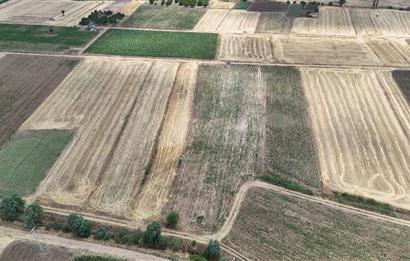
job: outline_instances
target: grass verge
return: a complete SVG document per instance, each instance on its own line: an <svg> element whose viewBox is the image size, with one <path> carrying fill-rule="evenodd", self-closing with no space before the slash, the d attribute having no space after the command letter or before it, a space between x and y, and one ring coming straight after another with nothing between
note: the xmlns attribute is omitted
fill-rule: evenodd
<svg viewBox="0 0 410 261"><path fill-rule="evenodd" d="M200 59L214 59L216 52L218 38L218 34L206 33L165 32L161 31L120 30L116 29L110 29L86 50L87 53L94 53L115 55L138 56L165 57L195 58Z"/></svg>
<svg viewBox="0 0 410 261"><path fill-rule="evenodd" d="M296 183L283 178L278 177L267 174L263 174L256 177L259 179L265 182L282 187L291 190L303 193L311 196L315 195L313 191L310 189L304 186L300 185Z"/></svg>
<svg viewBox="0 0 410 261"><path fill-rule="evenodd" d="M97 34L94 32L81 32L77 29L73 27L56 27L33 25L22 25L0 24L0 51L10 51L29 52L34 51L47 53L56 52L60 52L70 48L71 47L79 47L83 46Z"/></svg>
<svg viewBox="0 0 410 261"><path fill-rule="evenodd" d="M0 149L0 194L6 194L12 192L22 195L26 195L34 192L37 186L48 170L54 163L66 145L71 139L72 133L68 131L41 130L37 131L26 131L18 133L10 138Z"/></svg>
<svg viewBox="0 0 410 261"><path fill-rule="evenodd" d="M379 202L373 199L355 195L343 192L344 193L338 192L333 192L334 199L339 202L343 204L349 205L367 210L373 211L376 212L387 215L394 216L394 207L389 204L385 203Z"/></svg>
<svg viewBox="0 0 410 261"><path fill-rule="evenodd" d="M178 6L175 4L169 7L164 7L145 4L136 10L122 25L128 27L144 28L163 29L186 30L193 29L196 24L206 11L206 8L187 8L182 6Z"/></svg>

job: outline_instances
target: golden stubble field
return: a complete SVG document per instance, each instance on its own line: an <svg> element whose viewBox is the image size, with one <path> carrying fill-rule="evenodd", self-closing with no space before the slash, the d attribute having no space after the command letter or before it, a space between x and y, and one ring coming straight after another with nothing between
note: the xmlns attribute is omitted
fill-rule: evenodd
<svg viewBox="0 0 410 261"><path fill-rule="evenodd" d="M303 85L309 106L309 112L315 136L323 184L329 188L376 199L402 208L409 209L410 199L410 107L402 93L394 80L390 71L376 70L363 70L321 69L303 68L301 72Z"/></svg>

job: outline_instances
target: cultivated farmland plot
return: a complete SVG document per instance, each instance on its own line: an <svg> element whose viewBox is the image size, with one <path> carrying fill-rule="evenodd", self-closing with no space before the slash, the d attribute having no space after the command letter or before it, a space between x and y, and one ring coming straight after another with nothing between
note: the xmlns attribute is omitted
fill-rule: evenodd
<svg viewBox="0 0 410 261"><path fill-rule="evenodd" d="M410 142L408 138L410 131L410 107L389 71L352 70L308 69L302 69L302 79L309 105L309 109L316 141L322 177L324 185L334 190L347 192L373 198L402 208L409 209L410 203L410 161Z"/></svg>
<svg viewBox="0 0 410 261"><path fill-rule="evenodd" d="M24 1L10 0L7 6L0 8L0 22L31 24L56 25L69 26L78 24L82 17L87 16L94 10L102 10L114 3L113 1L70 1L66 0L46 1L35 0ZM65 10L65 15L61 15L61 10Z"/></svg>
<svg viewBox="0 0 410 261"><path fill-rule="evenodd" d="M256 33L266 33L285 34L289 34L292 23L292 18L288 17L286 12L268 12L266 13L261 13L258 23L256 31Z"/></svg>
<svg viewBox="0 0 410 261"><path fill-rule="evenodd" d="M400 66L410 65L410 47L404 39L369 39L364 42L371 48L383 65Z"/></svg>
<svg viewBox="0 0 410 261"><path fill-rule="evenodd" d="M194 29L194 31L203 32L216 32L224 19L229 12L228 10L213 9L209 9L202 18L197 24Z"/></svg>
<svg viewBox="0 0 410 261"><path fill-rule="evenodd" d="M261 188L252 188L248 191L232 230L222 242L243 254L250 260L378 260L381 256L387 260L404 260L410 250L410 231L408 227L380 221L367 217L357 215L317 203Z"/></svg>

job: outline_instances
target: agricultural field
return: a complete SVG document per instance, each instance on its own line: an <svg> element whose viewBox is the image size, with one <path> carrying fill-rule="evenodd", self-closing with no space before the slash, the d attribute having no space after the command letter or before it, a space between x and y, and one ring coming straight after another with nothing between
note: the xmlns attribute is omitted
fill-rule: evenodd
<svg viewBox="0 0 410 261"><path fill-rule="evenodd" d="M87 49L86 52L91 53L115 55L138 56L165 57L195 58L202 59L214 59L217 45L218 35L209 33L194 33L176 32L154 31L132 30L126 30L113 29L109 30Z"/></svg>
<svg viewBox="0 0 410 261"><path fill-rule="evenodd" d="M263 37L248 35L223 35L220 41L219 54L218 58L221 60L246 61L255 62L261 62L265 61L268 62L273 60L273 56L271 42L269 37Z"/></svg>
<svg viewBox="0 0 410 261"><path fill-rule="evenodd" d="M66 51L71 47L82 47L97 34L94 32L80 32L78 29L70 27L53 27L51 32L50 27L46 26L28 25L0 24L0 51L32 52L49 53L60 53Z"/></svg>
<svg viewBox="0 0 410 261"><path fill-rule="evenodd" d="M267 67L262 67L264 85L267 89L267 112L265 142L266 142L265 171L270 174L291 180L312 187L320 187L321 183L313 140L313 134L311 130L307 112L307 105L302 86L299 71L291 67Z"/></svg>
<svg viewBox="0 0 410 261"><path fill-rule="evenodd" d="M204 14L207 10L204 8L188 8L181 6L175 4L169 7L154 6L147 3L143 5L126 20L122 25L128 27L144 28L163 29L173 29L186 30L193 29L199 20Z"/></svg>
<svg viewBox="0 0 410 261"><path fill-rule="evenodd" d="M390 71L327 69L307 69L302 69L302 80L309 107L309 114L312 122L322 178L324 186L333 190L345 192L375 199L405 209L409 209L410 197L410 165L408 160L410 156L410 142L408 138L410 131L410 107L400 89L396 84Z"/></svg>
<svg viewBox="0 0 410 261"><path fill-rule="evenodd" d="M57 261L68 261L72 260L73 253L68 248L41 243L41 247L42 251L39 251L39 243L34 241L26 240L15 240L7 245L3 251L0 256L0 261Z"/></svg>
<svg viewBox="0 0 410 261"><path fill-rule="evenodd" d="M316 38L308 37L285 36L283 37L272 37L273 45L273 53L278 61L286 63L317 65L378 65L380 62L373 52L362 42L352 38L321 37L323 38L315 37Z"/></svg>
<svg viewBox="0 0 410 261"><path fill-rule="evenodd" d="M135 0L119 0L121 1L116 1L112 4L104 9L106 10L110 10L115 13L120 12L124 14L125 16L129 16L131 15L140 7L145 3L145 1Z"/></svg>
<svg viewBox="0 0 410 261"><path fill-rule="evenodd" d="M108 7L115 2L111 1L78 1L58 0L54 1L50 0L31 0L27 1L9 0L6 6L0 7L0 22L5 23L39 24L44 25L72 26L78 24L82 17L86 16L94 10L102 10ZM65 15L62 15L61 10L65 11Z"/></svg>
<svg viewBox="0 0 410 261"><path fill-rule="evenodd" d="M396 70L392 72L393 77L402 91L408 102L410 105L410 71L404 70Z"/></svg>
<svg viewBox="0 0 410 261"><path fill-rule="evenodd" d="M249 7L248 11L263 12L282 12L286 13L288 10L288 4L274 1L275 2L267 1L254 1L256 2L252 2L251 6Z"/></svg>
<svg viewBox="0 0 410 261"><path fill-rule="evenodd" d="M372 50L376 55L383 65L400 66L405 66L410 64L410 45L408 45L404 39L369 39L364 42L372 49Z"/></svg>
<svg viewBox="0 0 410 261"><path fill-rule="evenodd" d="M381 221L358 215L353 214L304 199L297 198L262 188L251 188L246 196L232 230L222 242L243 254L250 260L405 260L409 258L410 248L409 242L410 238L410 229L407 227Z"/></svg>
<svg viewBox="0 0 410 261"><path fill-rule="evenodd" d="M5 55L0 61L0 145L6 141L19 127L55 89L71 71L78 62L78 59L38 56L10 55Z"/></svg>
<svg viewBox="0 0 410 261"><path fill-rule="evenodd" d="M43 131L29 131L19 132L13 136L5 143L0 148L0 194L17 193L21 195L27 195L33 193L38 185L41 181L48 170L54 163L66 145L71 139L72 133L67 131L41 130Z"/></svg>
<svg viewBox="0 0 410 261"><path fill-rule="evenodd" d="M141 62L129 60L97 59L86 59L76 67L73 71L56 90L22 126L21 129L75 129L76 131L72 141L37 189L37 198L46 205L70 206L79 209L87 206L87 211L97 210L106 214L131 219L134 203L149 170L150 163L156 147L156 142L165 113L166 106L180 64L171 62Z"/></svg>
<svg viewBox="0 0 410 261"><path fill-rule="evenodd" d="M261 13L256 30L256 33L267 33L282 34L286 34L290 33L290 31L292 24L292 20L291 18L287 16L286 12L264 12L266 13Z"/></svg>
<svg viewBox="0 0 410 261"><path fill-rule="evenodd" d="M293 25L290 33L311 35L313 34L324 35L330 34L333 35L346 35L351 36L355 35L355 30L352 23L348 9L337 7L320 7L319 19L305 18L295 18L293 21Z"/></svg>
<svg viewBox="0 0 410 261"><path fill-rule="evenodd" d="M215 9L211 9L207 11L207 12L198 23L194 29L194 31L201 32L207 32L230 33L255 33L259 18L260 13L254 12L249 12L242 10L229 10Z"/></svg>

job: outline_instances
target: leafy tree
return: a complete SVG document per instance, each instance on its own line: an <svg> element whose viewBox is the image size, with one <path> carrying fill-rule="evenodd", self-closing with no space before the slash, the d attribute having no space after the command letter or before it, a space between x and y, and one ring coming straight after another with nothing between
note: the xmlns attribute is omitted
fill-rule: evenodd
<svg viewBox="0 0 410 261"><path fill-rule="evenodd" d="M209 0L202 0L204 8L205 7L206 8L209 4Z"/></svg>
<svg viewBox="0 0 410 261"><path fill-rule="evenodd" d="M25 201L18 195L17 194L13 194L11 195L6 197L1 200L0 205L0 218L6 221L14 221L18 219L24 212Z"/></svg>
<svg viewBox="0 0 410 261"><path fill-rule="evenodd" d="M129 240L131 244L135 245L139 245L141 243L141 239L143 239L144 235L144 233L139 229L137 229L133 231L129 234Z"/></svg>
<svg viewBox="0 0 410 261"><path fill-rule="evenodd" d="M74 227L72 229L75 235L82 238L88 238L91 234L91 223L82 217L78 217L75 221L74 223Z"/></svg>
<svg viewBox="0 0 410 261"><path fill-rule="evenodd" d="M177 212L173 211L172 212L168 214L167 219L167 227L174 228L176 227L179 220L179 214Z"/></svg>
<svg viewBox="0 0 410 261"><path fill-rule="evenodd" d="M343 6L346 2L346 0L339 0L340 7L341 6Z"/></svg>
<svg viewBox="0 0 410 261"><path fill-rule="evenodd" d="M203 254L203 256L207 258L209 260L218 260L220 256L220 246L218 241L216 240L210 240L208 245L206 249Z"/></svg>
<svg viewBox="0 0 410 261"><path fill-rule="evenodd" d="M164 250L166 249L168 245L168 241L166 237L162 236L159 239L157 246L159 249Z"/></svg>
<svg viewBox="0 0 410 261"><path fill-rule="evenodd" d="M144 234L144 243L145 243L152 246L157 246L161 238L161 226L159 222L157 221L155 221L148 225L148 226Z"/></svg>
<svg viewBox="0 0 410 261"><path fill-rule="evenodd" d="M173 1L174 0L166 0L166 6L168 6L172 5Z"/></svg>
<svg viewBox="0 0 410 261"><path fill-rule="evenodd" d="M94 238L97 240L103 240L107 241L111 239L111 234L106 228L100 227L99 229L98 227L94 234Z"/></svg>
<svg viewBox="0 0 410 261"><path fill-rule="evenodd" d="M29 205L26 209L24 214L22 218L23 222L27 229L31 230L32 229L35 227L40 225L42 221L44 211L40 205L34 203L34 204Z"/></svg>
<svg viewBox="0 0 410 261"><path fill-rule="evenodd" d="M161 6L164 6L166 2L166 0L161 0Z"/></svg>
<svg viewBox="0 0 410 261"><path fill-rule="evenodd" d="M197 5L199 6L203 6L203 0L197 0ZM182 160L180 164L180 161L178 161L178 163L179 167L182 163Z"/></svg>
<svg viewBox="0 0 410 261"><path fill-rule="evenodd" d="M149 2L152 6L154 4L155 0L149 0Z"/></svg>
<svg viewBox="0 0 410 261"><path fill-rule="evenodd" d="M128 242L128 238L129 240L128 235L129 231L125 229L121 229L117 231L114 238L115 242L121 244L127 244Z"/></svg>

